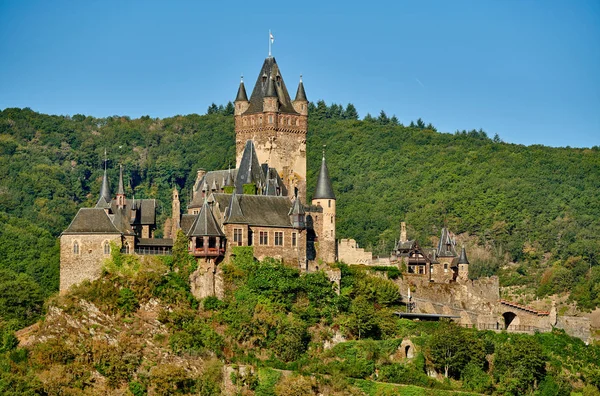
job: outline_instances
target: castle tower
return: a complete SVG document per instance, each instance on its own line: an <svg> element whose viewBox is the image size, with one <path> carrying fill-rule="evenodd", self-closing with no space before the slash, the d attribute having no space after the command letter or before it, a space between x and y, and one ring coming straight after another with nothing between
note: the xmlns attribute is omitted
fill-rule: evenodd
<svg viewBox="0 0 600 396"><path fill-rule="evenodd" d="M124 189L123 176L123 167L124 166L120 165L120 174L119 179L118 190L116 196L116 201L117 207L122 210L125 206L126 202Z"/></svg>
<svg viewBox="0 0 600 396"><path fill-rule="evenodd" d="M468 272L469 264L470 264L467 258L466 253L465 247L463 245L462 249L458 262L458 279L462 281L467 281L468 279Z"/></svg>
<svg viewBox="0 0 600 396"><path fill-rule="evenodd" d="M317 253L317 258L322 260L327 263L335 262L337 257L336 246L337 248L335 231L336 213L336 199L332 188L325 157L325 153L323 149L323 154L321 167L314 195L311 203L322 207L323 213L320 226L318 232L318 237L319 245Z"/></svg>
<svg viewBox="0 0 600 396"><path fill-rule="evenodd" d="M181 228L180 223L180 219L181 215L180 210L180 205L179 194L177 188L175 187L172 194L172 206L171 235L172 239L176 239L178 230Z"/></svg>
<svg viewBox="0 0 600 396"><path fill-rule="evenodd" d="M268 163L269 167L275 168L284 182L289 195L293 198L296 188L301 199L306 200L306 143L308 108L308 103L302 80L299 85L296 100L292 101L289 94L275 59L269 55L264 62L251 95L248 100L243 80L240 84L235 102L236 160L236 165L240 164L247 140L253 140L259 164Z"/></svg>

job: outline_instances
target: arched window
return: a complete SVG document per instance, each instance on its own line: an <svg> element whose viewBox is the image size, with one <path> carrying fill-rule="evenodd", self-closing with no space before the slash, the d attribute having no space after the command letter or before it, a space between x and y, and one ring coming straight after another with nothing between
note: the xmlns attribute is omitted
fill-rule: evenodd
<svg viewBox="0 0 600 396"><path fill-rule="evenodd" d="M126 254L130 254L130 246L128 242L125 243L124 252Z"/></svg>
<svg viewBox="0 0 600 396"><path fill-rule="evenodd" d="M75 241L73 244L73 253L77 255L79 254L79 245L78 241Z"/></svg>
<svg viewBox="0 0 600 396"><path fill-rule="evenodd" d="M110 245L108 241L105 241L103 244L103 251L105 255L107 255L111 253L111 249Z"/></svg>

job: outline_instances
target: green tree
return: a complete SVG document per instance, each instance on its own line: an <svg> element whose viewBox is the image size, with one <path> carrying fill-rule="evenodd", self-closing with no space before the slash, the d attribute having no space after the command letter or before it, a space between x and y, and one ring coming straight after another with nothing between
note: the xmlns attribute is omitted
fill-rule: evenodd
<svg viewBox="0 0 600 396"><path fill-rule="evenodd" d="M507 394L519 395L531 392L545 375L545 366L546 358L541 346L533 337L527 336L520 336L514 335L509 341L497 347L494 359L494 375L499 384L499 389Z"/></svg>
<svg viewBox="0 0 600 396"><path fill-rule="evenodd" d="M435 367L444 371L444 377L452 376L458 379L462 371L467 364L472 363L481 368L485 355L485 349L483 341L475 336L473 332L468 331L450 323L442 323L432 334L427 344L427 351Z"/></svg>

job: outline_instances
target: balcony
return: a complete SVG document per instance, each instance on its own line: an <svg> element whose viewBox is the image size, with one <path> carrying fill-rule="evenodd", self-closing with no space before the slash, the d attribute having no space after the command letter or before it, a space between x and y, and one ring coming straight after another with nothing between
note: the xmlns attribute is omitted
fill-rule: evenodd
<svg viewBox="0 0 600 396"><path fill-rule="evenodd" d="M205 248L199 247L201 248L196 248L190 253L196 257L216 257L223 256L225 252L224 248L211 247Z"/></svg>

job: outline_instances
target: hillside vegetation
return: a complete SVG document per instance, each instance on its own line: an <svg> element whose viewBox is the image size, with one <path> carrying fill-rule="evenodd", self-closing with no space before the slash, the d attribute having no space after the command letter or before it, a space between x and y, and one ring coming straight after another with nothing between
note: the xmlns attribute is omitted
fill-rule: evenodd
<svg viewBox="0 0 600 396"><path fill-rule="evenodd" d="M156 395L179 394L216 395L221 393L251 395L449 395L455 391L511 395L567 395L574 390L597 396L600 383L600 346L590 346L559 331L543 334L523 335L466 330L448 323L407 321L392 314L399 308L400 296L393 281L370 275L366 272L340 265L343 274L341 291L338 296L323 272L303 273L271 259L255 261L251 247L234 248L235 258L224 266L226 292L223 301L212 297L199 301L190 294L187 278L195 268L195 260L179 247L172 257L155 258L123 255L114 250L101 279L75 286L66 294L50 298L45 321L23 338L24 347L18 348L11 332L3 332L0 353L0 394L111 394ZM414 357L404 358L401 342L411 339Z"/></svg>
<svg viewBox="0 0 600 396"><path fill-rule="evenodd" d="M555 148L509 144L476 130L445 134L419 120L406 127L384 113L360 121L353 106L326 105L323 101L311 105L308 141L308 191L313 191L323 145L327 145L327 160L338 203L337 237L350 237L379 254L388 255L398 234L400 220L406 220L410 235L426 245L445 223L456 234L465 233L493 253L493 259L474 261L470 271L473 277L500 273L503 284L528 284L538 296L569 291L581 309L591 309L600 304L600 221L600 149ZM232 106L211 106L207 115L189 115L160 119L119 116L101 118L79 115L70 117L39 114L29 109L8 108L0 112L0 271L0 314L5 321L16 320L20 326L33 322L41 309L41 301L58 289L58 236L81 206L94 206L99 191L105 150L108 154L108 172L115 188L119 162L125 166L127 196L159 199L159 223L169 216L171 188L179 187L185 208L198 169L224 169L235 162ZM510 260L518 263L518 270L502 273L500 267ZM19 290L34 291L20 297Z"/></svg>

